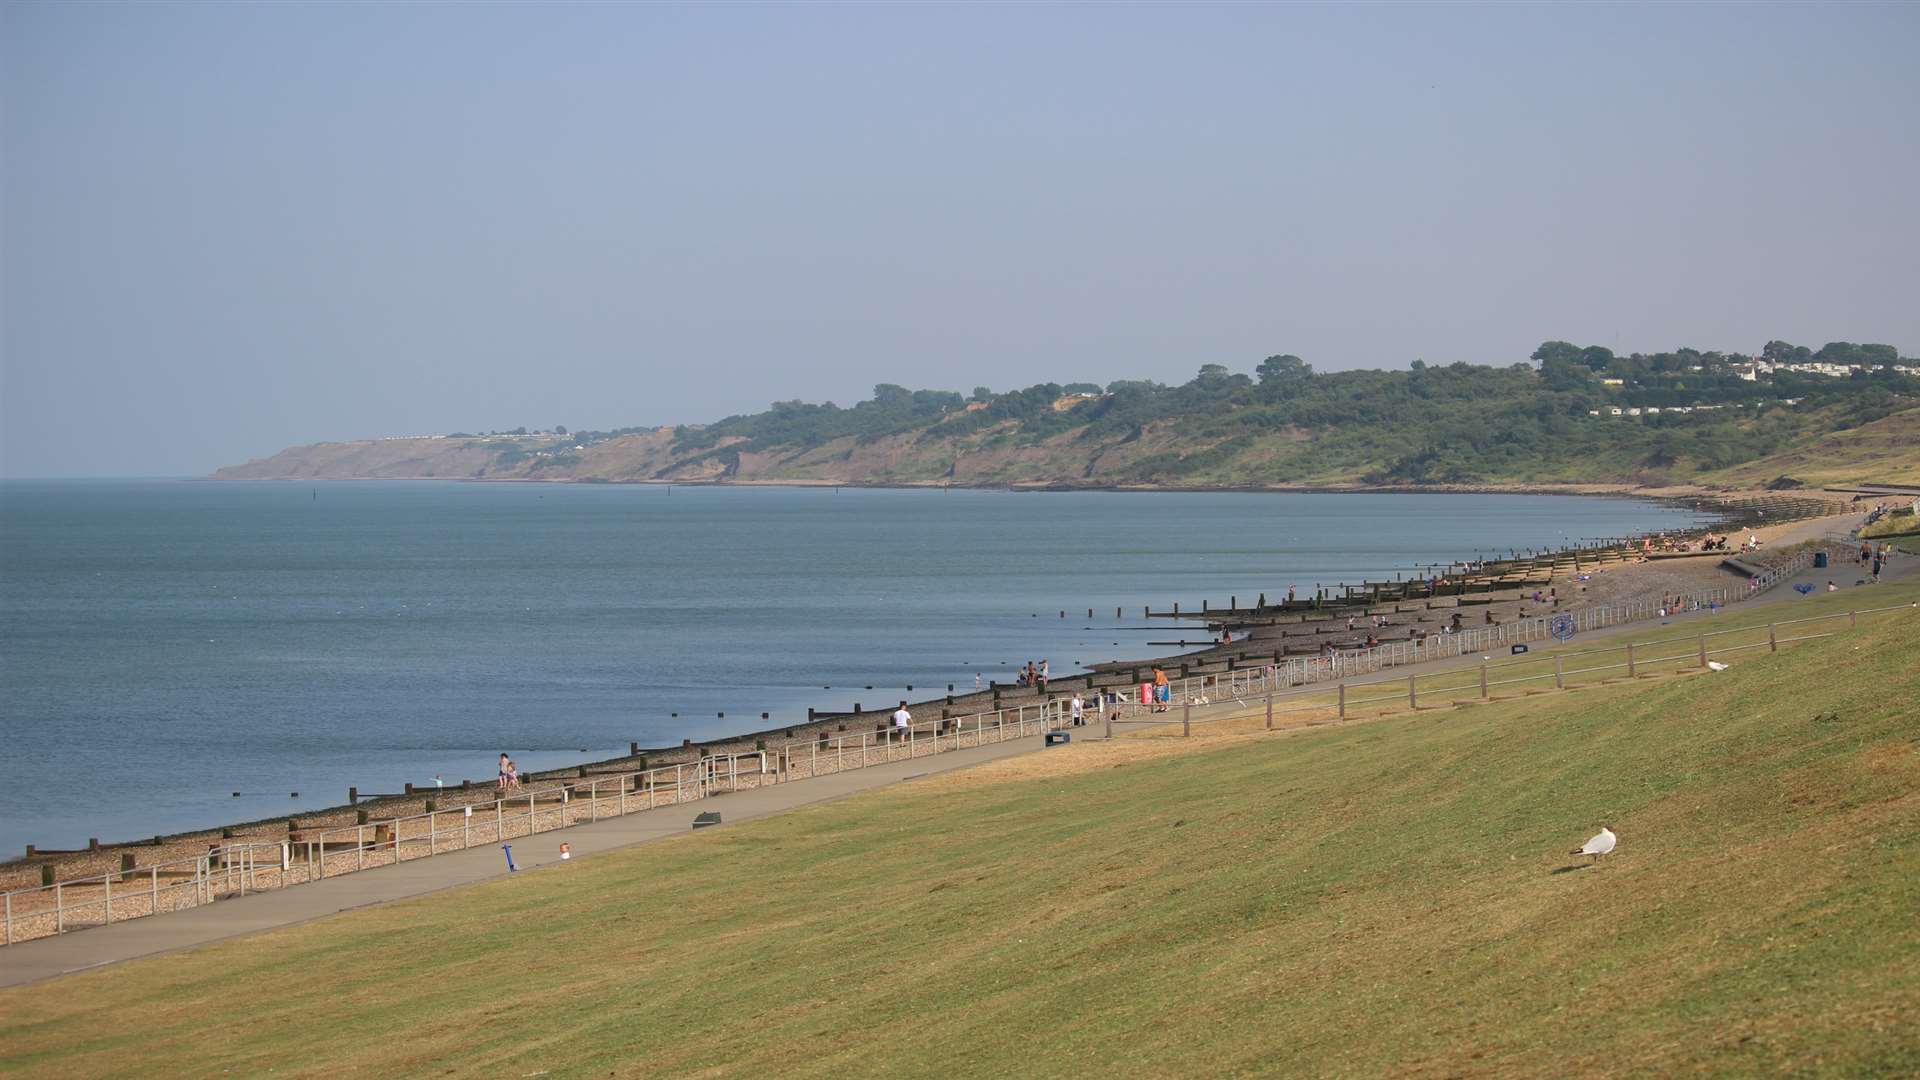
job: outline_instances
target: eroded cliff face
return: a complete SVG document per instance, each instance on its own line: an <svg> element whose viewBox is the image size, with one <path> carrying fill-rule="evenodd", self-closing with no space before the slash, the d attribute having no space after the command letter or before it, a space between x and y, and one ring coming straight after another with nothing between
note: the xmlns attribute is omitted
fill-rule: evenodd
<svg viewBox="0 0 1920 1080"><path fill-rule="evenodd" d="M620 436L581 446L564 437L442 437L369 440L305 445L214 473L214 479L417 479L540 480L587 482L703 482L925 485L1070 484L1155 484L1160 465L1219 447L1183 436L1176 425L1151 425L1125 438L1087 439L1079 428L1036 441L1022 440L1012 422L959 437L929 440L913 432L868 440L847 437L809 448L736 449L746 441L735 437L695 449L676 446L672 427ZM1326 478L1304 476L1294 452L1311 440L1305 432L1282 432L1234 446L1206 477L1183 477L1183 482L1274 483Z"/></svg>

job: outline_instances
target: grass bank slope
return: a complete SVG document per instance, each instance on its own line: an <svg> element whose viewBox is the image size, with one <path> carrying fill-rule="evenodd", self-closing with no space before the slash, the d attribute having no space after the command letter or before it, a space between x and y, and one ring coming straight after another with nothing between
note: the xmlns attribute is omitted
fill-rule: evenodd
<svg viewBox="0 0 1920 1080"><path fill-rule="evenodd" d="M1706 481L1736 486L1760 486L1785 474L1810 485L1861 483L1920 484L1920 409L1907 409L1855 428L1828 433L1794 448L1704 476Z"/></svg>
<svg viewBox="0 0 1920 1080"><path fill-rule="evenodd" d="M1713 674L1673 676L1282 735L1077 746L551 870L0 994L0 1073L65 1075L459 1074L580 1076L778 1072L783 1075L1302 1074L1365 1076L1676 1074L1914 1075L1920 1062L1920 614L1896 617ZM1564 854L1605 821L1621 833L1621 851L1596 868Z"/></svg>

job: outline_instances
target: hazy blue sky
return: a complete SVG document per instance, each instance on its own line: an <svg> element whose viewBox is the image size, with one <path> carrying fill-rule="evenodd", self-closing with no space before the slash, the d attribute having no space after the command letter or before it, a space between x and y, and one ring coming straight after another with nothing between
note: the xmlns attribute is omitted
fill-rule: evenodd
<svg viewBox="0 0 1920 1080"><path fill-rule="evenodd" d="M593 427L710 419L792 397L854 401L879 380L956 389L1140 376L1182 382L1204 361L1249 370L1265 354L1294 351L1322 368L1522 359L1546 337L1646 351L1682 345L1754 351L1767 339L1884 341L1920 353L1920 6L878 6L129 5L0 3L0 424L6 474L195 474L307 440L522 425Z"/></svg>

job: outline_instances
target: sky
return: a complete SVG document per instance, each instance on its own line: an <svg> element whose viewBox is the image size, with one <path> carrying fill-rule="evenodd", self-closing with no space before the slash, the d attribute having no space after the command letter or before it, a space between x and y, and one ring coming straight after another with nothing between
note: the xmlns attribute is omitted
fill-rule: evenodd
<svg viewBox="0 0 1920 1080"><path fill-rule="evenodd" d="M1183 382L1204 362L1249 372L1267 354L1294 352L1321 369L1520 361L1548 338L1648 352L1684 346L1756 353L1766 340L1886 342L1920 355L1920 5L887 5L37 4L5 1L0 27L0 476L196 475L308 441L464 430L702 422L788 399L859 401L879 382L958 390L1128 378Z"/></svg>

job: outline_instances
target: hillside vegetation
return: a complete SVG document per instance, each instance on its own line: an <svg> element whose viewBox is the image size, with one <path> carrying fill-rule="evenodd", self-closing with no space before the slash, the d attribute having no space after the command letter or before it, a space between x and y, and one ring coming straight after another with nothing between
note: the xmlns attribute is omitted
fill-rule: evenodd
<svg viewBox="0 0 1920 1080"><path fill-rule="evenodd" d="M1726 672L1646 679L1286 734L1085 743L736 826L0 995L0 1069L14 1075L341 1075L1011 1075L1915 1075L1920 1062L1920 622L1917 612L1864 620L1860 629L1783 651L1749 653ZM1565 854L1606 821L1620 833L1620 850L1597 866Z"/></svg>
<svg viewBox="0 0 1920 1080"><path fill-rule="evenodd" d="M220 478L432 477L592 481L1158 486L1667 484L1693 482L1882 479L1912 471L1914 450L1887 454L1920 420L1920 367L1890 361L1843 379L1780 369L1748 382L1727 356L1690 350L1625 357L1550 341L1536 353L1541 365L1428 367L1319 373L1295 356L1269 357L1249 377L1209 363L1186 385L1124 380L1107 385L1046 383L1000 394L978 387L971 396L884 384L852 407L791 401L706 425L604 432L467 435L317 444L218 472ZM1881 359L1884 346L1849 346L1846 360ZM1612 408L1660 410L1615 417Z"/></svg>

